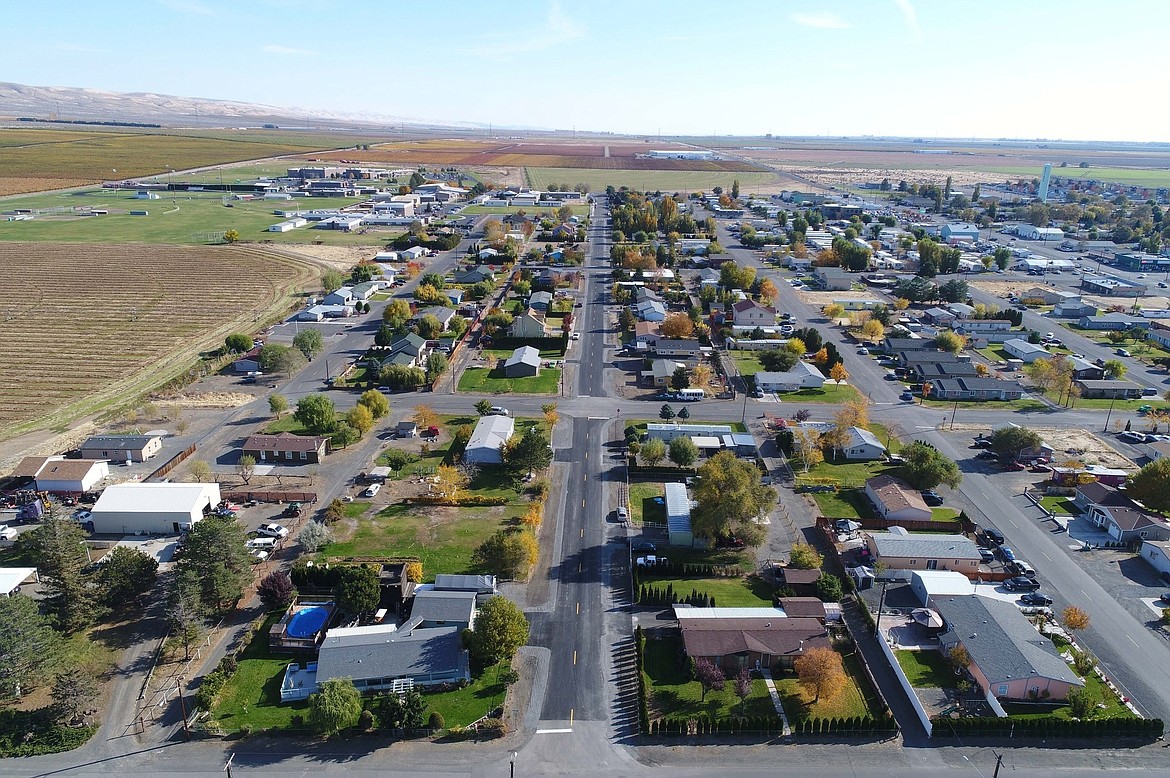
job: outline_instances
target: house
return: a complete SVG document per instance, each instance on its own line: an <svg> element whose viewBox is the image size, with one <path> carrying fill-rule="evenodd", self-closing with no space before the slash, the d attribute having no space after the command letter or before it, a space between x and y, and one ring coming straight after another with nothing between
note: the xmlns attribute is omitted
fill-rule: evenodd
<svg viewBox="0 0 1170 778"><path fill-rule="evenodd" d="M955 324L954 331L959 334L976 336L999 332L1006 332L1012 329L1013 324L1010 320L1002 319L964 319Z"/></svg>
<svg viewBox="0 0 1170 778"><path fill-rule="evenodd" d="M635 305L635 315L643 321L658 322L664 321L666 314L666 309L663 303L657 300L646 299L639 302Z"/></svg>
<svg viewBox="0 0 1170 778"><path fill-rule="evenodd" d="M456 311L452 308L444 306L429 306L419 310L409 320L412 324L416 324L423 318L428 315L433 316L438 320L441 326L441 331L446 331L455 315Z"/></svg>
<svg viewBox="0 0 1170 778"><path fill-rule="evenodd" d="M1083 277L1081 281L1081 288L1088 293L1105 296L1133 298L1144 296L1147 292L1147 285L1124 280L1110 276L1097 276L1095 277Z"/></svg>
<svg viewBox="0 0 1170 778"><path fill-rule="evenodd" d="M1170 541L1170 521L1158 514L1152 513L1117 489L1099 482L1077 485L1074 503L1084 511L1084 516L1096 526L1103 529L1117 542L1132 543L1144 540Z"/></svg>
<svg viewBox="0 0 1170 778"><path fill-rule="evenodd" d="M542 338L549 337L545 318L532 312L528 311L514 318L512 324L509 329L509 333L512 338L522 339L531 338Z"/></svg>
<svg viewBox="0 0 1170 778"><path fill-rule="evenodd" d="M930 508L924 502L919 492L900 480L888 475L880 475L866 480L864 491L874 506L879 516L892 520L915 521L929 521L932 516Z"/></svg>
<svg viewBox="0 0 1170 778"><path fill-rule="evenodd" d="M1087 399L1103 398L1108 399L1130 399L1142 397L1142 387L1128 380L1097 379L1099 380L1086 379L1074 380L1074 384L1080 391L1080 397Z"/></svg>
<svg viewBox="0 0 1170 778"><path fill-rule="evenodd" d="M823 387L826 379L816 367L799 360L790 370L782 372L762 371L755 374L756 387L762 392L779 392L798 391L804 389L819 389Z"/></svg>
<svg viewBox="0 0 1170 778"><path fill-rule="evenodd" d="M992 378L968 377L935 380L931 385L929 396L936 399L953 400L1013 400L1022 398L1025 390L1018 382L1001 380Z"/></svg>
<svg viewBox="0 0 1170 778"><path fill-rule="evenodd" d="M352 306L355 301L352 287L348 286L342 286L336 290L325 295L322 299L321 305L336 306Z"/></svg>
<svg viewBox="0 0 1170 778"><path fill-rule="evenodd" d="M1170 541L1158 540L1143 540L1140 547L1140 556L1158 572L1159 576L1164 581L1170 582Z"/></svg>
<svg viewBox="0 0 1170 778"><path fill-rule="evenodd" d="M455 627L461 630L474 628L477 592L473 591L451 590L438 590L434 588L419 588L415 593L412 603L410 617L404 627L427 629L441 627Z"/></svg>
<svg viewBox="0 0 1170 778"><path fill-rule="evenodd" d="M1151 322L1147 333L1147 339L1164 347L1170 348L1170 327L1157 321Z"/></svg>
<svg viewBox="0 0 1170 778"><path fill-rule="evenodd" d="M671 482L664 485L666 513L669 545L689 547L693 545L694 539L691 523L691 503L685 483Z"/></svg>
<svg viewBox="0 0 1170 778"><path fill-rule="evenodd" d="M242 454L252 457L257 463L288 464L316 464L323 461L330 448L330 438L323 436L296 435L285 432L273 435L252 435L247 438L242 448Z"/></svg>
<svg viewBox="0 0 1170 778"><path fill-rule="evenodd" d="M143 462L159 453L162 447L162 435L100 435L87 438L78 449L83 459L103 459L119 462L135 461Z"/></svg>
<svg viewBox="0 0 1170 778"><path fill-rule="evenodd" d="M414 438L418 436L418 426L416 422L408 420L403 420L398 422L395 429L395 437L400 439L407 438Z"/></svg>
<svg viewBox="0 0 1170 778"><path fill-rule="evenodd" d="M233 371L240 373L251 373L260 371L259 354L262 346L256 346L242 354L233 361Z"/></svg>
<svg viewBox="0 0 1170 778"><path fill-rule="evenodd" d="M946 309L938 307L934 307L926 310L923 315L929 323L941 326L949 326L955 322L958 317L952 312Z"/></svg>
<svg viewBox="0 0 1170 778"><path fill-rule="evenodd" d="M1084 316L1079 319L1078 326L1083 329L1096 330L1127 330L1135 327L1146 326L1147 322L1142 317L1132 316L1120 313L1113 312L1099 315Z"/></svg>
<svg viewBox="0 0 1170 778"><path fill-rule="evenodd" d="M689 254L700 255L706 254L710 245L710 241L705 238L681 238L676 242L675 247L680 253L685 255Z"/></svg>
<svg viewBox="0 0 1170 778"><path fill-rule="evenodd" d="M351 290L352 297L356 301L365 301L381 290L383 285L377 281L368 281L354 285Z"/></svg>
<svg viewBox="0 0 1170 778"><path fill-rule="evenodd" d="M839 267L814 267L813 272L814 277L822 290L831 291L851 290L854 278Z"/></svg>
<svg viewBox="0 0 1170 778"><path fill-rule="evenodd" d="M866 533L866 546L871 556L885 565L887 569L920 570L952 570L971 576L977 576L981 557L978 546L965 535L910 533L901 527L892 526L887 533Z"/></svg>
<svg viewBox="0 0 1170 778"><path fill-rule="evenodd" d="M884 458L887 449L873 433L863 427L853 426L847 429L849 440L841 450L846 460L853 461L872 461Z"/></svg>
<svg viewBox="0 0 1170 778"><path fill-rule="evenodd" d="M1052 316L1056 318L1071 319L1078 319L1095 316L1098 310L1096 306L1079 299L1059 302L1053 307Z"/></svg>
<svg viewBox="0 0 1170 778"><path fill-rule="evenodd" d="M295 319L301 321L306 321L319 322L328 318L344 318L353 314L354 310L353 306L349 305L313 305L296 314Z"/></svg>
<svg viewBox="0 0 1170 778"><path fill-rule="evenodd" d="M777 317L777 310L770 306L766 306L751 300L745 300L735 303L732 307L732 321L737 326L752 327L775 326Z"/></svg>
<svg viewBox="0 0 1170 778"><path fill-rule="evenodd" d="M654 342L654 353L659 357L676 357L688 359L697 359L702 356L703 348L697 340L679 339L668 339L659 337Z"/></svg>
<svg viewBox="0 0 1170 778"><path fill-rule="evenodd" d="M572 241L576 239L577 229L575 225L562 223L553 229L552 234L553 240L566 241Z"/></svg>
<svg viewBox="0 0 1170 778"><path fill-rule="evenodd" d="M1042 346L1030 343L1026 340L1018 338L1014 338L1009 340L1004 341L1003 346L1004 351L1013 357L1022 360L1025 364L1029 364L1041 358L1049 358L1052 356L1050 352Z"/></svg>
<svg viewBox="0 0 1170 778"><path fill-rule="evenodd" d="M721 275L719 271L709 268L703 268L700 272L698 276L699 285L700 289L706 286L719 286L721 279Z"/></svg>
<svg viewBox="0 0 1170 778"><path fill-rule="evenodd" d="M882 350L888 354L900 354L912 352L936 352L940 350L934 345L933 339L929 339L917 337L897 337L887 336L882 343ZM902 361L905 362L905 356Z"/></svg>
<svg viewBox="0 0 1170 778"><path fill-rule="evenodd" d="M932 362L922 363L916 362L910 364L906 369L907 377L917 382L929 382L933 383L940 379L963 377L974 377L978 375L978 370L975 364L970 362Z"/></svg>
<svg viewBox="0 0 1170 778"><path fill-rule="evenodd" d="M534 346L522 346L515 349L502 366L505 377L529 377L538 375L541 363L539 352Z"/></svg>
<svg viewBox="0 0 1170 778"><path fill-rule="evenodd" d="M719 437L733 434L731 425L715 424L664 423L652 422L647 424L647 430L646 435L647 439L658 439L668 443L675 438L683 436L698 437Z"/></svg>
<svg viewBox="0 0 1170 778"><path fill-rule="evenodd" d="M831 642L823 618L790 616L781 608L695 608L677 604L673 609L682 636L685 653L693 660L708 659L732 675L742 669L791 670L796 659L812 648L831 648Z"/></svg>
<svg viewBox="0 0 1170 778"><path fill-rule="evenodd" d="M448 288L443 291L443 293L453 305L457 306L461 304L465 295L465 290L456 288Z"/></svg>
<svg viewBox="0 0 1170 778"><path fill-rule="evenodd" d="M659 322L652 322L641 321L635 322L633 347L638 350L644 351L653 347L654 343L659 336L661 327Z"/></svg>
<svg viewBox="0 0 1170 778"><path fill-rule="evenodd" d="M553 296L551 292L545 291L539 291L531 293L528 303L529 307L535 310L542 311L547 311L551 305L553 300Z"/></svg>
<svg viewBox="0 0 1170 778"><path fill-rule="evenodd" d="M1072 376L1074 380L1099 380L1105 378L1104 368L1093 363L1082 357L1070 356L1064 358L1071 364L1072 370Z"/></svg>
<svg viewBox="0 0 1170 778"><path fill-rule="evenodd" d="M948 653L961 644L970 660L967 669L983 692L1003 701L1023 701L1031 699L1058 701L1066 699L1070 689L1084 687L1084 682L1073 673L1049 638L1040 634L1023 613L1012 602L974 595L936 598L935 609L943 619L946 630L939 638Z"/></svg>
<svg viewBox="0 0 1170 778"><path fill-rule="evenodd" d="M103 459L68 459L62 456L24 457L13 473L14 478L32 478L35 490L57 494L82 493L89 492L109 475L109 462Z"/></svg>
<svg viewBox="0 0 1170 778"><path fill-rule="evenodd" d="M655 387L668 387L675 370L681 367L685 369L686 365L673 360L659 359L652 360L650 370L641 372L642 379L649 385Z"/></svg>
<svg viewBox="0 0 1170 778"><path fill-rule="evenodd" d="M951 313L957 318L967 318L971 316L975 313L975 308L972 306L965 303L951 303L944 308Z"/></svg>
<svg viewBox="0 0 1170 778"><path fill-rule="evenodd" d="M415 246L399 252L400 259L407 262L416 261L426 256L427 256L427 249L419 246Z"/></svg>
<svg viewBox="0 0 1170 778"><path fill-rule="evenodd" d="M485 265L480 265L461 272L458 271L453 274L453 281L458 284L471 285L484 282L494 282L495 278L495 273L491 268ZM490 248L482 250L479 255L481 259L486 258L494 257L499 253ZM484 256L485 252L492 252L489 257Z"/></svg>
<svg viewBox="0 0 1170 778"><path fill-rule="evenodd" d="M420 367L424 365L430 352L426 339L414 333L408 333L392 341L381 360L382 366L397 365L402 365L410 367Z"/></svg>
<svg viewBox="0 0 1170 778"><path fill-rule="evenodd" d="M947 570L918 570L909 572L910 589L917 597L923 607L932 607L935 600L940 597L976 594L976 586L967 576L959 572Z"/></svg>
<svg viewBox="0 0 1170 778"><path fill-rule="evenodd" d="M501 446L515 433L514 419L510 416L500 415L490 415L479 418L465 448L463 459L465 463L488 464L502 464Z"/></svg>
<svg viewBox="0 0 1170 778"><path fill-rule="evenodd" d="M125 483L110 486L105 489L92 509L93 531L98 534L178 534L203 518L206 513L220 504L219 483Z"/></svg>
<svg viewBox="0 0 1170 778"><path fill-rule="evenodd" d="M951 224L949 223L942 226L940 232L940 236L943 242L951 245L961 242L974 242L979 240L980 234L979 228L975 225L968 223L959 223Z"/></svg>

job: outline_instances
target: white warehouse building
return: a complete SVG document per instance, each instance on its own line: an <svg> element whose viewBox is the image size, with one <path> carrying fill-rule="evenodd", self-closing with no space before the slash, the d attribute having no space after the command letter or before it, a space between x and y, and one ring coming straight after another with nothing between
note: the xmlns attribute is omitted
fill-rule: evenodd
<svg viewBox="0 0 1170 778"><path fill-rule="evenodd" d="M106 488L91 511L94 534L177 534L202 519L206 511L218 505L221 500L218 483L129 483L114 485Z"/></svg>

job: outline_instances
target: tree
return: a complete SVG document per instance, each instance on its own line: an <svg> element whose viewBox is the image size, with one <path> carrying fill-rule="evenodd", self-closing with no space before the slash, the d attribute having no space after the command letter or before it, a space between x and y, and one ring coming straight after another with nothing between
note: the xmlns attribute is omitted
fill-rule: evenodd
<svg viewBox="0 0 1170 778"><path fill-rule="evenodd" d="M399 330L403 328L406 322L411 316L411 311L409 303L404 299L396 298L391 300L383 312L383 321L394 330Z"/></svg>
<svg viewBox="0 0 1170 778"><path fill-rule="evenodd" d="M82 571L88 562L85 547L86 533L76 521L48 514L40 527L26 534L29 551L38 568L44 609L53 619L57 628L69 635L90 625L96 617L96 592Z"/></svg>
<svg viewBox="0 0 1170 778"><path fill-rule="evenodd" d="M1090 621L1089 614L1080 607L1070 605L1063 609L1061 615L1061 621L1066 630L1073 631L1080 631L1088 628Z"/></svg>
<svg viewBox="0 0 1170 778"><path fill-rule="evenodd" d="M964 302L969 295L968 282L958 279L952 279L942 284L939 288L938 294L940 299L944 301L953 303Z"/></svg>
<svg viewBox="0 0 1170 778"><path fill-rule="evenodd" d="M762 301L767 305L771 305L778 297L778 291L776 285L771 279L766 278L761 281L759 288L759 294Z"/></svg>
<svg viewBox="0 0 1170 778"><path fill-rule="evenodd" d="M263 346L258 355L258 362L263 372L270 373L281 373L290 374L301 366L304 360L300 352L290 347L279 344L270 343Z"/></svg>
<svg viewBox="0 0 1170 778"><path fill-rule="evenodd" d="M88 667L76 663L62 669L55 675L51 692L53 699L53 708L59 720L66 725L84 721L88 714L92 712L92 706L100 693L99 680Z"/></svg>
<svg viewBox="0 0 1170 778"><path fill-rule="evenodd" d="M1116 359L1106 361L1103 367L1106 378L1119 380L1124 378L1128 370L1127 365Z"/></svg>
<svg viewBox="0 0 1170 778"><path fill-rule="evenodd" d="M494 571L502 577L518 580L527 578L529 570L536 560L539 549L532 531L513 529L500 529L473 551L472 561L476 564Z"/></svg>
<svg viewBox="0 0 1170 778"><path fill-rule="evenodd" d="M993 253L993 257L998 268L1002 270L1007 268L1010 263L1011 257L1011 251L1006 247L1000 246L995 249Z"/></svg>
<svg viewBox="0 0 1170 778"><path fill-rule="evenodd" d="M849 374L842 363L839 362L833 365L829 372L829 377L837 383L838 385L849 378Z"/></svg>
<svg viewBox="0 0 1170 778"><path fill-rule="evenodd" d="M235 468L236 472L244 482L246 484L250 483L250 478L254 475L256 464L256 459L252 455L244 454L238 460Z"/></svg>
<svg viewBox="0 0 1170 778"><path fill-rule="evenodd" d="M339 271L331 269L325 271L322 276L322 288L327 292L333 292L342 286L345 282L345 276Z"/></svg>
<svg viewBox="0 0 1170 778"><path fill-rule="evenodd" d="M534 425L526 430L523 435L511 439L505 445L503 453L504 463L519 477L531 472L539 472L545 469L551 464L553 454L547 435Z"/></svg>
<svg viewBox="0 0 1170 778"><path fill-rule="evenodd" d="M811 468L823 461L823 452L820 441L820 433L811 428L796 428L793 434L793 443L796 456L800 461L806 474Z"/></svg>
<svg viewBox="0 0 1170 778"><path fill-rule="evenodd" d="M654 467L658 465L667 454L667 448L665 442L659 438L651 438L644 443L641 447L639 453L641 457L649 466Z"/></svg>
<svg viewBox="0 0 1170 778"><path fill-rule="evenodd" d="M474 407L479 416L482 417L489 415L492 411L493 405L490 400L484 399L475 403Z"/></svg>
<svg viewBox="0 0 1170 778"><path fill-rule="evenodd" d="M172 586L168 594L166 606L166 616L174 634L182 641L185 653L185 661L190 660L190 649L192 644L197 641L206 625L207 611L202 601L201 584L196 571L179 569L172 580Z"/></svg>
<svg viewBox="0 0 1170 778"><path fill-rule="evenodd" d="M308 707L308 722L313 731L327 737L357 724L363 709L361 696L350 678L333 678L321 682L316 693L310 695Z"/></svg>
<svg viewBox="0 0 1170 778"><path fill-rule="evenodd" d="M343 421L336 424L334 431L330 434L332 445L343 449L357 442L361 437L361 433L347 422Z"/></svg>
<svg viewBox="0 0 1170 778"><path fill-rule="evenodd" d="M676 339L684 339L690 337L694 331L694 324L690 318L686 313L677 312L667 315L660 326L661 335L665 338Z"/></svg>
<svg viewBox="0 0 1170 778"><path fill-rule="evenodd" d="M723 691L726 678L721 668L714 664L712 660L705 658L701 658L695 661L694 668L695 679L700 683L702 689L701 700L705 702L705 695L710 691Z"/></svg>
<svg viewBox="0 0 1170 778"><path fill-rule="evenodd" d="M822 311L826 318L833 320L839 319L844 316L845 311L844 306L838 303L832 303L825 306Z"/></svg>
<svg viewBox="0 0 1170 778"><path fill-rule="evenodd" d="M418 334L422 337L429 340L436 338L442 333L443 329L442 322L433 314L427 313L419 319L417 324L418 330Z"/></svg>
<svg viewBox="0 0 1170 778"><path fill-rule="evenodd" d="M497 596L490 599L477 612L474 628L465 632L465 641L472 656L480 666L487 667L502 662L510 662L518 649L529 640L529 625L522 611L512 602L506 598Z"/></svg>
<svg viewBox="0 0 1170 778"><path fill-rule="evenodd" d="M762 484L759 469L752 463L738 459L732 452L723 450L708 459L698 469L699 479L694 494L697 505L693 512L692 525L695 535L710 539L735 535L751 546L763 541L763 534L757 521L771 510L777 499L777 490Z"/></svg>
<svg viewBox="0 0 1170 778"><path fill-rule="evenodd" d="M336 427L336 409L333 401L323 394L315 394L303 397L298 401L294 417L299 422L312 434L320 435L330 432Z"/></svg>
<svg viewBox="0 0 1170 778"><path fill-rule="evenodd" d="M836 576L827 572L823 572L819 577L815 583L815 589L818 598L825 602L840 602L843 593L842 590L841 580Z"/></svg>
<svg viewBox="0 0 1170 778"><path fill-rule="evenodd" d="M1100 700L1096 692L1087 687L1074 687L1069 689L1066 698L1071 713L1075 718L1084 720L1092 717L1095 713Z"/></svg>
<svg viewBox="0 0 1170 778"><path fill-rule="evenodd" d="M234 517L225 517L212 514L194 524L187 536L183 555L177 564L177 570L180 575L188 575L198 584L200 601L209 610L221 610L241 598L243 583L251 576L251 561L246 548L246 535L243 525Z"/></svg>
<svg viewBox="0 0 1170 778"><path fill-rule="evenodd" d="M444 497L453 501L458 499L462 490L470 481L467 475L459 468L446 465L440 465L437 470L435 487L437 492Z"/></svg>
<svg viewBox="0 0 1170 778"><path fill-rule="evenodd" d="M789 555L789 566L795 569L819 569L823 562L823 557L812 545L802 542L796 542L793 545Z"/></svg>
<svg viewBox="0 0 1170 778"><path fill-rule="evenodd" d="M403 365L388 365L378 370L378 379L380 383L395 389L405 388L410 389L416 388L425 383L426 376L424 371L420 368Z"/></svg>
<svg viewBox="0 0 1170 778"><path fill-rule="evenodd" d="M687 468L693 466L698 458L698 448L692 439L688 436L677 436L671 440L669 447L669 456L670 460L680 467Z"/></svg>
<svg viewBox="0 0 1170 778"><path fill-rule="evenodd" d="M793 351L785 348L786 349L769 349L758 353L758 360L766 371L777 372L786 372L794 367L799 360L799 355Z"/></svg>
<svg viewBox="0 0 1170 778"><path fill-rule="evenodd" d="M421 404L416 406L412 415L412 419L421 431L433 427L439 428L441 419L431 405Z"/></svg>
<svg viewBox="0 0 1170 778"><path fill-rule="evenodd" d="M748 266L742 268L732 260L720 264L720 286L728 290L734 289L745 290L750 289L756 276L756 268Z"/></svg>
<svg viewBox="0 0 1170 778"><path fill-rule="evenodd" d="M991 435L989 448L1008 460L1015 459L1023 450L1038 447L1042 442L1042 438L1038 433L1031 429L1015 426L1008 426L995 430ZM1167 469L1170 473L1170 460Z"/></svg>
<svg viewBox="0 0 1170 778"><path fill-rule="evenodd" d="M965 346L965 340L962 336L950 331L942 331L937 334L934 339L935 346L941 350L948 353L959 353Z"/></svg>
<svg viewBox="0 0 1170 778"><path fill-rule="evenodd" d="M46 679L58 660L61 638L52 628L48 619L40 614L36 602L25 596L0 597L0 699L7 700L17 699Z"/></svg>
<svg viewBox="0 0 1170 778"><path fill-rule="evenodd" d="M796 659L794 665L800 685L814 694L814 703L822 698L831 699L845 687L847 680L840 655L836 651L826 647L815 647L809 649Z"/></svg>
<svg viewBox="0 0 1170 778"><path fill-rule="evenodd" d="M900 281L894 286L892 292L896 298L903 298L911 302L923 302L938 299L938 287L926 277L920 275Z"/></svg>
<svg viewBox="0 0 1170 778"><path fill-rule="evenodd" d="M333 541L333 534L326 525L316 521L309 521L302 529L298 536L298 540L303 550L311 555Z"/></svg>
<svg viewBox="0 0 1170 778"><path fill-rule="evenodd" d="M378 574L375 569L364 564L345 567L341 569L335 591L335 595L338 606L347 613L355 616L376 610L380 604L381 594Z"/></svg>
<svg viewBox="0 0 1170 778"><path fill-rule="evenodd" d="M690 413L689 409L685 405L678 410L677 418L685 420L690 418Z"/></svg>
<svg viewBox="0 0 1170 778"><path fill-rule="evenodd" d="M283 610L289 606L295 598L297 593L289 576L285 571L277 570L265 576L257 586L257 593L262 603L269 611L278 610Z"/></svg>
<svg viewBox="0 0 1170 778"><path fill-rule="evenodd" d="M669 404L664 404L660 409L659 415L661 419L665 420L669 420L675 417L675 413Z"/></svg>
<svg viewBox="0 0 1170 778"><path fill-rule="evenodd" d="M324 348L324 342L323 337L319 331L315 329L305 329L296 334L293 340L293 346L309 361Z"/></svg>
<svg viewBox="0 0 1170 778"><path fill-rule="evenodd" d="M209 482L212 476L212 469L209 463L204 460L193 460L189 466L189 477L192 482L199 483L205 483Z"/></svg>
<svg viewBox="0 0 1170 778"><path fill-rule="evenodd" d="M449 298L441 292L428 284L422 284L415 288L414 295L415 299L422 303L433 305L441 305L449 302Z"/></svg>
<svg viewBox="0 0 1170 778"><path fill-rule="evenodd" d="M838 428L845 429L852 427L865 427L869 425L868 413L869 399L863 397L858 399L847 401L834 416L834 423Z"/></svg>
<svg viewBox="0 0 1170 778"><path fill-rule="evenodd" d="M788 339L787 343L785 344L784 349L791 352L799 357L804 355L808 350L807 344L799 337L794 336Z"/></svg>
<svg viewBox="0 0 1170 778"><path fill-rule="evenodd" d="M283 395L277 394L271 394L268 399L268 403L270 411L275 417L279 418L288 408L288 401Z"/></svg>
<svg viewBox="0 0 1170 778"><path fill-rule="evenodd" d="M861 336L864 341L872 343L877 343L883 340L885 333L885 328L882 322L872 319L863 324L861 328Z"/></svg>
<svg viewBox="0 0 1170 778"><path fill-rule="evenodd" d="M956 462L948 458L931 445L921 441L914 441L898 452L905 461L903 468L903 476L911 485L920 490L931 489L942 483L956 489L962 479L962 474Z"/></svg>
<svg viewBox="0 0 1170 778"><path fill-rule="evenodd" d="M385 416L389 413L390 407L389 401L381 392L371 389L362 393L357 403L367 408L374 419L379 419Z"/></svg>
<svg viewBox="0 0 1170 778"><path fill-rule="evenodd" d="M246 335L238 333L229 334L225 339L225 345L228 351L234 353L243 353L252 349L253 345L253 339Z"/></svg>
<svg viewBox="0 0 1170 778"><path fill-rule="evenodd" d="M154 558L136 549L119 546L109 552L103 559L97 575L98 584L107 603L111 606L128 603L138 603L137 598L149 590L154 584L159 564Z"/></svg>
<svg viewBox="0 0 1170 778"><path fill-rule="evenodd" d="M686 366L676 367L671 376L671 388L676 390L687 389L691 383Z"/></svg>
<svg viewBox="0 0 1170 778"><path fill-rule="evenodd" d="M904 297L897 297L894 301L893 305L896 311L905 311L909 306L911 301Z"/></svg>
<svg viewBox="0 0 1170 778"><path fill-rule="evenodd" d="M448 369L449 363L447 355L438 351L434 351L427 356L426 367L428 377L431 381L442 375Z"/></svg>
<svg viewBox="0 0 1170 778"><path fill-rule="evenodd" d="M746 709L746 701L751 695L753 683L750 671L745 667L740 669L739 673L736 675L734 688L736 696L740 699L740 711L741 715L745 715Z"/></svg>

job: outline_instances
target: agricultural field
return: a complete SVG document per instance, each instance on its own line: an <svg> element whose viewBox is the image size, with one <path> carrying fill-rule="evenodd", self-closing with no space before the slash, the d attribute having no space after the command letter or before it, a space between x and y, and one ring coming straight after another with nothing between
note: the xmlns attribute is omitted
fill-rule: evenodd
<svg viewBox="0 0 1170 778"><path fill-rule="evenodd" d="M0 218L0 241L46 241L59 242L201 244L214 242L209 235L233 229L239 232L241 240L250 242L269 241L280 244L321 242L326 245L353 246L380 246L402 234L400 228L378 228L350 233L302 227L287 233L269 233L267 227L285 219L274 214L275 210L339 208L360 201L355 198L304 198L291 201L229 201L232 207L225 207L221 195L214 193L163 192L159 200L135 200L132 190L90 189L51 193L12 198L0 202L0 212L10 212L17 208L44 211L28 221L7 221ZM87 216L80 214L91 209L108 211L107 215ZM146 210L147 216L131 216L130 210Z"/></svg>
<svg viewBox="0 0 1170 778"><path fill-rule="evenodd" d="M41 427L58 426L74 418L108 408L122 398L148 390L187 371L200 351L217 346L232 331L249 332L276 312L284 313L293 295L317 281L318 266L251 247L120 246L0 243L0 261L7 270L0 283L5 335L0 342L0 425L4 439Z"/></svg>
<svg viewBox="0 0 1170 778"><path fill-rule="evenodd" d="M319 159L330 161L344 159L364 164L375 164L393 167L408 167L413 165L531 167L627 170L706 171L761 171L761 167L752 163L733 160L716 160L712 161L640 158L636 156L653 148L673 147L671 143L649 144L592 141L560 142L548 140L505 140L435 139L379 144L368 150L347 150L318 155Z"/></svg>
<svg viewBox="0 0 1170 778"><path fill-rule="evenodd" d="M360 139L285 132L270 134L264 131L219 131L212 133L163 134L164 131L125 132L30 129L0 129L0 196L64 188L108 180L145 176L177 170L327 149L357 143Z"/></svg>
<svg viewBox="0 0 1170 778"><path fill-rule="evenodd" d="M550 183L574 185L578 183L588 184L593 191L600 191L611 185L618 187L624 186L643 191L662 191L675 192L708 191L715 186L730 188L733 180L739 179L743 193L754 192L757 187L769 191L773 191L776 177L773 173L755 172L726 172L703 170L644 170L622 169L594 169L555 167L527 167L525 171L529 187L543 190Z"/></svg>

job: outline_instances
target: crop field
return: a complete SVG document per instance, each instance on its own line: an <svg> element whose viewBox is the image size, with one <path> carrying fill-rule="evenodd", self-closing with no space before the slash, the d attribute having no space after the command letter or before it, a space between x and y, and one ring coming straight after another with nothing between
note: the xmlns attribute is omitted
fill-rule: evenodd
<svg viewBox="0 0 1170 778"><path fill-rule="evenodd" d="M302 135L288 132L270 135L262 131L221 131L211 134L196 133L180 135L156 133L93 132L20 129L0 129L0 196L70 187L107 180L146 176L163 172L288 154L303 153L322 148L333 149L342 144L341 139L330 136ZM352 144L358 140L346 138L343 143Z"/></svg>
<svg viewBox="0 0 1170 778"><path fill-rule="evenodd" d="M49 241L54 242L199 244L208 242L207 233L237 229L243 242L271 241L277 244L321 242L326 245L381 245L402 233L401 228L371 228L364 232L347 233L342 231L311 229L308 225L286 233L267 233L267 227L285 219L272 213L277 210L338 208L360 201L355 198L302 198L291 201L270 200L230 201L232 207L225 207L221 195L213 193L162 192L160 200L135 200L131 190L86 189L77 191L43 194L0 200L0 213L19 208L45 212L28 221L7 221L0 215L0 241ZM79 215L87 209L107 210L109 214L93 216ZM130 216L129 210L146 210L147 216Z"/></svg>
<svg viewBox="0 0 1170 778"><path fill-rule="evenodd" d="M777 177L772 173L752 172L729 172L686 170L612 170L556 167L527 167L526 171L529 187L544 188L550 183L574 185L578 183L588 184L593 191L599 191L610 185L617 187L625 186L643 191L656 191L683 192L709 190L716 185L730 189L733 180L739 179L743 192L752 191L753 187L770 187Z"/></svg>
<svg viewBox="0 0 1170 778"><path fill-rule="evenodd" d="M39 427L56 426L163 383L188 369L200 351L216 346L232 331L250 331L274 312L283 312L290 304L292 295L316 282L317 266L250 247L133 246L0 243L0 261L7 270L0 279L4 336L0 341L0 437L10 437Z"/></svg>
<svg viewBox="0 0 1170 778"><path fill-rule="evenodd" d="M643 170L752 171L762 170L759 166L735 160L716 160L712 161L639 158L635 156L654 148L671 147L672 144L645 144L589 142L569 143L515 141L483 141L463 139L443 139L379 144L368 150L348 150L317 155L319 159L337 160L344 159L363 163L396 166L428 165L583 168L588 169Z"/></svg>

